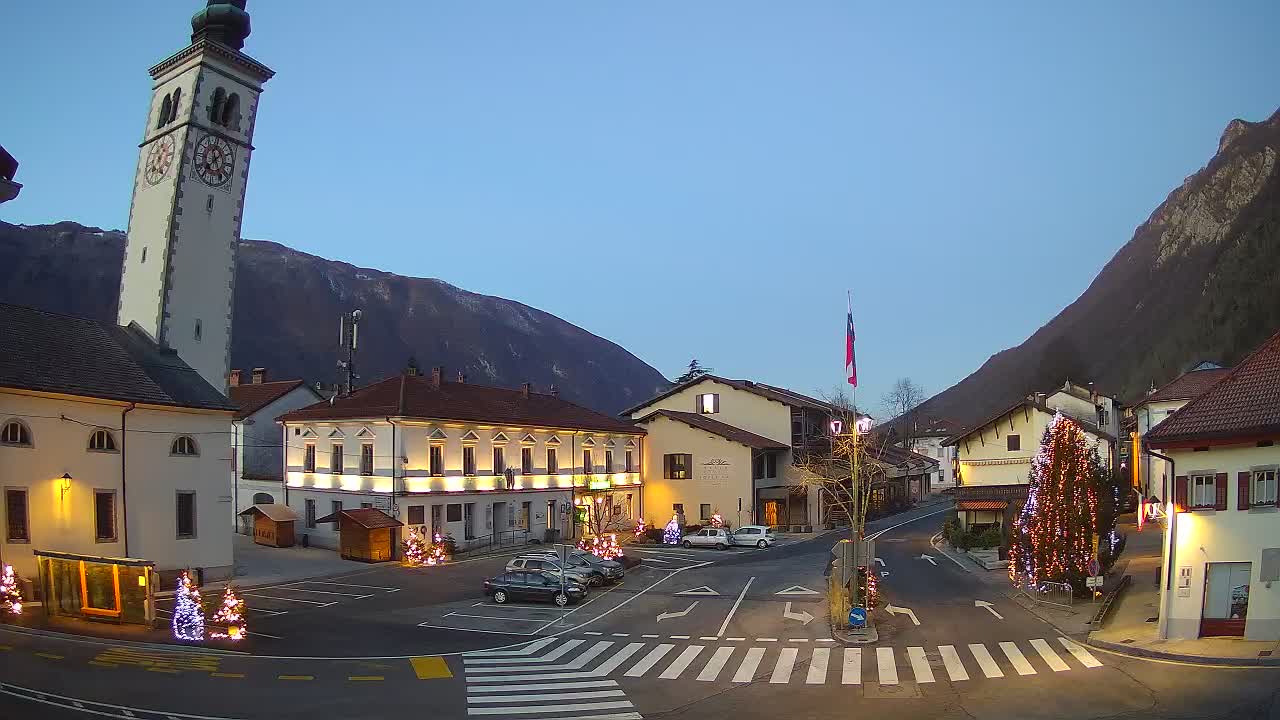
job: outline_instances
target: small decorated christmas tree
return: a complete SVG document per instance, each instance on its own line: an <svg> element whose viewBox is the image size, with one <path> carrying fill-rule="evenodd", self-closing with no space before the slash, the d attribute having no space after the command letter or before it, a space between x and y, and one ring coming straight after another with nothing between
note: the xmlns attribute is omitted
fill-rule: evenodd
<svg viewBox="0 0 1280 720"><path fill-rule="evenodd" d="M663 544L676 545L680 544L682 537L682 530L680 524L678 515L673 515L671 521L665 526L663 534Z"/></svg>
<svg viewBox="0 0 1280 720"><path fill-rule="evenodd" d="M242 640L247 632L247 625L245 615L245 602L233 592L232 586L228 585L224 591L221 606L211 619L211 624L226 626L226 632L216 631L211 632L211 637L227 638L234 640Z"/></svg>
<svg viewBox="0 0 1280 720"><path fill-rule="evenodd" d="M427 563L431 547L424 537L417 532L414 528L410 527L408 535L402 543L404 564L410 566L420 566Z"/></svg>
<svg viewBox="0 0 1280 720"><path fill-rule="evenodd" d="M3 573L0 577L0 611L10 615L19 615L22 611L22 595L17 583L18 579L11 565L5 564L3 568Z"/></svg>
<svg viewBox="0 0 1280 720"><path fill-rule="evenodd" d="M175 594L175 603L172 622L172 629L173 635L176 639L189 641L203 641L205 633L204 613L198 588L194 585L184 570L179 579Z"/></svg>

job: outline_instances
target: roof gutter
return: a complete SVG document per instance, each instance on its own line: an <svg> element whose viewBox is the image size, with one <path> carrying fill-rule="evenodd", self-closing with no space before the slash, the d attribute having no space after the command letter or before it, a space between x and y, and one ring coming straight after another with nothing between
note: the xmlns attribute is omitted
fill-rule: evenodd
<svg viewBox="0 0 1280 720"><path fill-rule="evenodd" d="M127 438L127 414L137 408L135 403L130 403L128 407L123 409L121 415L121 432L120 451L121 473L121 500L123 524L122 534L123 542L123 557L130 557L128 534L128 521L127 466L126 458Z"/></svg>

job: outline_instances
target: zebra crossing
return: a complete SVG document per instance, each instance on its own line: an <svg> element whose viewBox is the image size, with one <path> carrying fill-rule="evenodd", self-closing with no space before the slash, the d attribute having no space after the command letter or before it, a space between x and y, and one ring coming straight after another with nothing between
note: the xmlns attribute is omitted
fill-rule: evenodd
<svg viewBox="0 0 1280 720"><path fill-rule="evenodd" d="M640 717L612 677L701 682L843 685L957 682L1007 679L1103 666L1085 647L1065 637L973 644L906 647L756 646L750 642L730 644L635 642L547 637L513 650L473 652L465 656L470 714L497 715L500 708L522 717L543 711L563 716L566 703L598 716L598 711L627 710L623 713L608 714L608 720L624 720ZM554 700L559 704L542 706L531 703Z"/></svg>

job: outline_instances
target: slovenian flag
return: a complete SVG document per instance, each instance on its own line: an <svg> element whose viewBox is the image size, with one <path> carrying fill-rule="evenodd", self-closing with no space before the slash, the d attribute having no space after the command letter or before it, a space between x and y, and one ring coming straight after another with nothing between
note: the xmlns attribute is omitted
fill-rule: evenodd
<svg viewBox="0 0 1280 720"><path fill-rule="evenodd" d="M846 358L845 367L848 383L854 387L857 387L857 376L854 347L855 337L854 325L851 308L851 295L848 299L847 327L846 338Z"/></svg>

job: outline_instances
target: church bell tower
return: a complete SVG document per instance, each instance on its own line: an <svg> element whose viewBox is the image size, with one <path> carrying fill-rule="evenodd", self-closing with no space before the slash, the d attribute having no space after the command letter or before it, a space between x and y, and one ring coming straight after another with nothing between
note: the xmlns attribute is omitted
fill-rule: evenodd
<svg viewBox="0 0 1280 720"><path fill-rule="evenodd" d="M209 0L208 5L192 17L191 44L150 69L154 87L135 177L117 319L121 325L136 323L162 345L168 347L218 390L227 392L236 259L258 102L264 84L274 72L241 51L251 28L245 0Z"/></svg>

